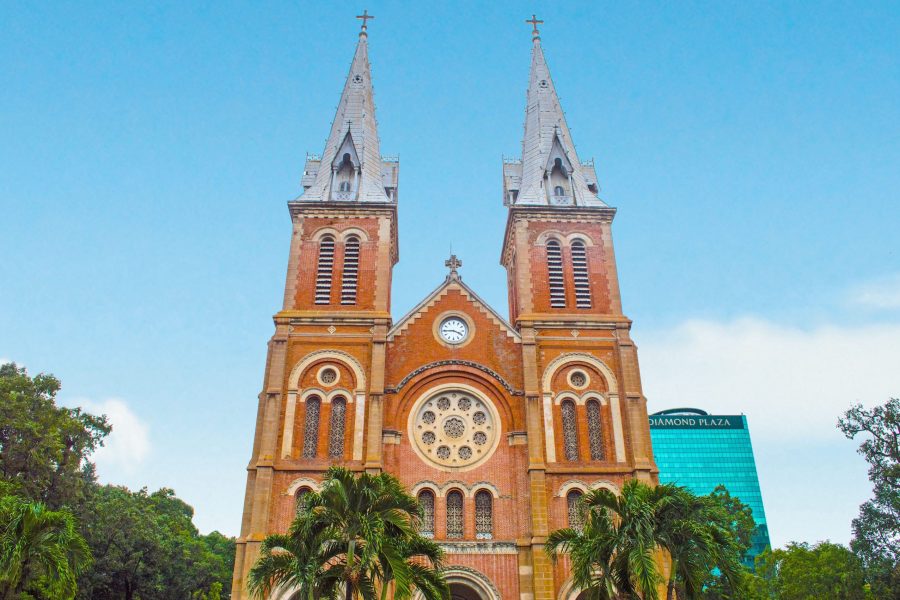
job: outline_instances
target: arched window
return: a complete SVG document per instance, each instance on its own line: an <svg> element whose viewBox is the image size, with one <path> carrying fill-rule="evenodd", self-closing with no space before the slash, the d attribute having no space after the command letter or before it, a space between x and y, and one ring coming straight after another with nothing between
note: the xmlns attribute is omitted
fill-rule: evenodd
<svg viewBox="0 0 900 600"><path fill-rule="evenodd" d="M571 490L566 494L568 525L571 529L581 530L584 523L584 511L580 503L583 493L579 490Z"/></svg>
<svg viewBox="0 0 900 600"><path fill-rule="evenodd" d="M575 403L570 400L564 400L561 405L561 410L565 456L568 461L577 461L579 458Z"/></svg>
<svg viewBox="0 0 900 600"><path fill-rule="evenodd" d="M315 304L329 304L331 300L331 291L335 244L333 236L324 236L320 241L316 282L315 297Z"/></svg>
<svg viewBox="0 0 900 600"><path fill-rule="evenodd" d="M434 535L434 527L435 523L434 519L435 497L433 491L425 489L418 494L418 501L420 508L422 517L420 533L426 537L432 538Z"/></svg>
<svg viewBox="0 0 900 600"><path fill-rule="evenodd" d="M587 414L588 432L590 448L591 460L604 460L605 456L602 427L601 414L601 407L599 401L591 399L587 403Z"/></svg>
<svg viewBox="0 0 900 600"><path fill-rule="evenodd" d="M309 487L300 487L295 494L295 508L297 512L301 511L305 508L304 503L304 497L312 491Z"/></svg>
<svg viewBox="0 0 900 600"><path fill-rule="evenodd" d="M351 305L356 303L360 250L360 241L358 237L354 236L349 236L345 243L344 252L342 282L341 305Z"/></svg>
<svg viewBox="0 0 900 600"><path fill-rule="evenodd" d="M351 183L348 181L342 181L339 185L339 191L343 192L347 192L351 191Z"/></svg>
<svg viewBox="0 0 900 600"><path fill-rule="evenodd" d="M560 245L558 241L551 239L546 244L550 298L550 306L556 308L564 308L566 304L564 279L563 275L562 254Z"/></svg>
<svg viewBox="0 0 900 600"><path fill-rule="evenodd" d="M564 188L558 185L554 187L554 195L557 196L563 196L565 195Z"/></svg>
<svg viewBox="0 0 900 600"><path fill-rule="evenodd" d="M329 447L329 456L332 458L342 458L344 453L344 441L346 413L346 400L340 396L331 401L331 409Z"/></svg>
<svg viewBox="0 0 900 600"><path fill-rule="evenodd" d="M446 517L446 528L447 532L446 537L449 539L461 539L464 534L463 499L462 493L457 490L452 490L447 494L446 499L447 514Z"/></svg>
<svg viewBox="0 0 900 600"><path fill-rule="evenodd" d="M591 308L591 297L586 248L583 241L578 240L572 241L571 251L573 270L576 305L577 308Z"/></svg>
<svg viewBox="0 0 900 600"><path fill-rule="evenodd" d="M320 409L320 399L314 396L307 399L305 403L306 407L306 411L303 448L302 458L315 458L317 452Z"/></svg>
<svg viewBox="0 0 900 600"><path fill-rule="evenodd" d="M485 490L480 490L475 495L475 517L476 539L491 539L493 531L492 496L490 492Z"/></svg>

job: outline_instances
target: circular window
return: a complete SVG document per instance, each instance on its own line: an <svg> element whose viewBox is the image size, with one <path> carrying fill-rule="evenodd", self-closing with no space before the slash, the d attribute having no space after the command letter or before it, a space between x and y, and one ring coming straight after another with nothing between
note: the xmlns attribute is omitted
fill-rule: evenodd
<svg viewBox="0 0 900 600"><path fill-rule="evenodd" d="M487 400L470 391L454 388L428 393L418 400L410 415L410 438L417 453L424 459L445 468L470 468L487 459L496 448L499 437L499 418L493 405Z"/></svg>
<svg viewBox="0 0 900 600"><path fill-rule="evenodd" d="M318 371L317 376L318 382L324 386L331 386L336 384L340 378L338 370L332 366L325 366Z"/></svg>
<svg viewBox="0 0 900 600"><path fill-rule="evenodd" d="M574 370L569 373L568 378L569 384L573 387L577 389L581 389L587 387L589 382L589 378L587 374L583 371L579 370Z"/></svg>

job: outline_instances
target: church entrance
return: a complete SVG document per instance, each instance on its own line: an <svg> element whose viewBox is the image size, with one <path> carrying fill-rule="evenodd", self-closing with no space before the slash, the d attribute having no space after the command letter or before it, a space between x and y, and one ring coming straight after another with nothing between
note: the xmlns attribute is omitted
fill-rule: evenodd
<svg viewBox="0 0 900 600"><path fill-rule="evenodd" d="M451 583L450 587L451 597L452 600L484 600L480 594L475 589L464 583Z"/></svg>

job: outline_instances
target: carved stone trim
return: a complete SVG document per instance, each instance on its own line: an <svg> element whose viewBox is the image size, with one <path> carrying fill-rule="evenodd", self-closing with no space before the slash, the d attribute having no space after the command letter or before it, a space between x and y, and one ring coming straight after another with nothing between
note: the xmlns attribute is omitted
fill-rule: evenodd
<svg viewBox="0 0 900 600"><path fill-rule="evenodd" d="M524 396L524 391L516 390L497 373L486 366L471 361L452 359L433 362L422 366L416 369L403 378L397 386L385 388L385 393L397 393L414 378L423 373L429 370L446 366L464 366L476 369L488 375L494 379L509 393L514 396Z"/></svg>
<svg viewBox="0 0 900 600"><path fill-rule="evenodd" d="M459 542L439 542L439 545L444 552L448 554L482 554L505 555L515 555L518 553L516 544L512 542L482 541L463 541ZM447 569L459 570L463 567L452 566Z"/></svg>

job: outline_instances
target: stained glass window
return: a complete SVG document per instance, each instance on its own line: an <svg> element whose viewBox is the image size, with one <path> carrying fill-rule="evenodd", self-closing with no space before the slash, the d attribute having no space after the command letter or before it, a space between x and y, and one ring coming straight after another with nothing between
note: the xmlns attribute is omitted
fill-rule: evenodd
<svg viewBox="0 0 900 600"><path fill-rule="evenodd" d="M491 492L481 490L475 494L475 515L476 539L491 539L493 530L492 499Z"/></svg>
<svg viewBox="0 0 900 600"><path fill-rule="evenodd" d="M334 238L330 236L325 236L320 240L315 295L315 304L329 304L330 302L335 245Z"/></svg>
<svg viewBox="0 0 900 600"><path fill-rule="evenodd" d="M343 457L344 451L344 441L346 409L346 401L342 398L338 397L333 400L331 404L331 419L329 445L329 456L333 458L339 458Z"/></svg>
<svg viewBox="0 0 900 600"><path fill-rule="evenodd" d="M574 403L570 400L564 400L561 405L561 409L565 456L567 460L576 461L579 457L576 418L576 408Z"/></svg>
<svg viewBox="0 0 900 600"><path fill-rule="evenodd" d="M304 434L303 452L302 454L303 458L314 458L317 452L320 408L320 399L317 397L311 397L306 400L306 416Z"/></svg>
<svg viewBox="0 0 900 600"><path fill-rule="evenodd" d="M582 496L582 492L578 490L573 490L568 492L566 497L568 517L568 527L581 531L584 523L584 514L583 509L579 502Z"/></svg>
<svg viewBox="0 0 900 600"><path fill-rule="evenodd" d="M604 460L605 456L603 438L600 403L594 399L587 402L587 417L591 459L594 460Z"/></svg>
<svg viewBox="0 0 900 600"><path fill-rule="evenodd" d="M434 517L435 497L432 491L428 490L424 490L419 493L418 498L422 516L421 529L422 536L433 537L434 533Z"/></svg>
<svg viewBox="0 0 900 600"><path fill-rule="evenodd" d="M459 539L463 537L464 531L463 506L463 498L462 493L457 490L453 490L447 494L446 507L447 505L447 522L446 526L448 539Z"/></svg>

